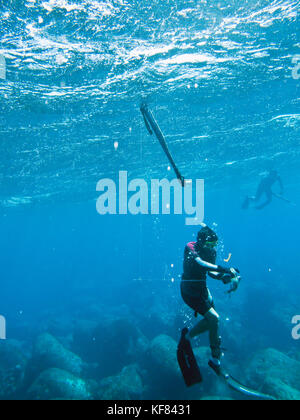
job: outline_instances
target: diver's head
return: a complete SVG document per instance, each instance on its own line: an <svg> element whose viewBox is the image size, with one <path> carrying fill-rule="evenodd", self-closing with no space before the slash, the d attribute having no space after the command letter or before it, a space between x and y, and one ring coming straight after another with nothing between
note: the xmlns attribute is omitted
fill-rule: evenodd
<svg viewBox="0 0 300 420"><path fill-rule="evenodd" d="M218 244L218 237L217 235L212 229L205 225L203 225L202 229L198 232L197 241L198 246L202 247L211 248L211 249L215 248Z"/></svg>

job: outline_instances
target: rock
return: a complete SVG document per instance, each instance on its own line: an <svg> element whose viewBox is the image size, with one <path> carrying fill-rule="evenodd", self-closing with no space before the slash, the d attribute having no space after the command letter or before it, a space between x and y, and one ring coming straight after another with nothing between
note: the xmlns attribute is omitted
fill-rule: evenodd
<svg viewBox="0 0 300 420"><path fill-rule="evenodd" d="M154 363L153 369L156 368L160 376L164 375L178 379L181 379L181 373L178 365L177 358L177 344L175 340L169 336L162 334L153 339L150 345L150 352L151 358Z"/></svg>
<svg viewBox="0 0 300 420"><path fill-rule="evenodd" d="M0 400L5 400L18 397L18 393L21 389L23 385L24 381L24 373L26 368L27 360L24 355L22 349L22 345L18 341L12 340L0 340Z"/></svg>
<svg viewBox="0 0 300 420"><path fill-rule="evenodd" d="M267 377L267 378L264 384L264 391L268 394L272 396L274 396L279 400L294 400L299 401L300 399L300 393L299 389L296 389L288 385L281 380L277 378Z"/></svg>
<svg viewBox="0 0 300 420"><path fill-rule="evenodd" d="M209 359L210 359L211 355L211 351L209 347L196 347L198 348L194 348L194 353L200 367L204 366L207 367Z"/></svg>
<svg viewBox="0 0 300 420"><path fill-rule="evenodd" d="M294 355L295 361L296 359L299 363L300 361L300 352L295 352Z"/></svg>
<svg viewBox="0 0 300 420"><path fill-rule="evenodd" d="M49 369L41 373L40 375L29 389L28 394L29 399L34 400L51 400L55 399L72 400L89 400L93 399L87 383L83 380L63 370L54 368L55 369Z"/></svg>
<svg viewBox="0 0 300 420"><path fill-rule="evenodd" d="M289 357L283 353L271 348L259 352L254 356L247 369L247 379L254 387L260 391L271 395L279 399L299 399L300 395L300 362Z"/></svg>
<svg viewBox="0 0 300 420"><path fill-rule="evenodd" d="M177 360L177 342L171 337L167 335L161 334L151 341L149 349L149 356L144 361L143 366L147 372L147 390L146 399L174 399L184 399L186 388Z"/></svg>
<svg viewBox="0 0 300 420"><path fill-rule="evenodd" d="M74 332L74 345L76 350L82 354L89 363L98 363L99 367L98 376L105 377L116 374L125 366L136 362L138 356L137 352L141 352L145 350L145 344L139 331L134 324L127 319L121 318L106 320L96 326L92 323L84 322L78 323Z"/></svg>
<svg viewBox="0 0 300 420"><path fill-rule="evenodd" d="M64 370L78 376L82 373L83 367L83 362L80 357L73 353L67 349L57 340L51 335L46 333L39 336L36 341L34 346L33 357L32 362L36 368L40 372L46 370L50 368L56 368Z"/></svg>
<svg viewBox="0 0 300 420"><path fill-rule="evenodd" d="M99 392L99 399L104 400L137 400L141 399L143 391L143 384L136 365L131 365L123 368L119 375L109 377L104 379L100 383Z"/></svg>

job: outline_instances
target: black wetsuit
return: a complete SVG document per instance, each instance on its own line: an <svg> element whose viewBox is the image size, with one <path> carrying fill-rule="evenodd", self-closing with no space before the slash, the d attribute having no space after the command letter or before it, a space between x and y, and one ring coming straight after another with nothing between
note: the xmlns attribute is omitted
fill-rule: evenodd
<svg viewBox="0 0 300 420"><path fill-rule="evenodd" d="M211 308L214 308L214 304L206 282L208 270L207 268L203 267L197 263L196 258L199 257L204 261L212 264L216 263L217 254L215 249L207 248L200 248L196 242L191 242L186 246L184 256L184 271L181 284L181 291L182 297L186 304L192 308L196 312L204 316ZM214 278L219 278L216 276L211 276Z"/></svg>

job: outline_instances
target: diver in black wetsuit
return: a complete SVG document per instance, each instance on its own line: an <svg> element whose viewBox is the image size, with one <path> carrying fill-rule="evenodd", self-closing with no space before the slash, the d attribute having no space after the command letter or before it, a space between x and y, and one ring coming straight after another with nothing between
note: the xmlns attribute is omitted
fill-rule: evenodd
<svg viewBox="0 0 300 420"><path fill-rule="evenodd" d="M267 201L262 204L257 206L256 209L259 210L263 209L270 204L271 204L274 194L272 190L273 185L277 182L279 183L281 190L280 196L282 196L284 192L284 189L282 181L277 171L274 170L269 172L267 176L263 178L259 186L255 197L247 197L243 205L243 209L248 209L251 202L257 204L265 194Z"/></svg>
<svg viewBox="0 0 300 420"><path fill-rule="evenodd" d="M192 308L196 314L201 314L203 318L192 330L183 332L182 340L189 340L205 332L209 332L210 342L212 353L212 362L216 368L220 367L222 354L221 345L221 339L219 333L219 315L215 310L213 300L206 283L207 274L214 279L220 280L225 284L231 284L231 292L237 290L241 278L238 274L238 270L231 268L226 268L216 265L217 253L215 249L218 243L218 238L215 232L204 224L198 235L197 242L192 242L187 245L185 249L184 260L184 273L182 277L181 290L182 297L186 304Z"/></svg>

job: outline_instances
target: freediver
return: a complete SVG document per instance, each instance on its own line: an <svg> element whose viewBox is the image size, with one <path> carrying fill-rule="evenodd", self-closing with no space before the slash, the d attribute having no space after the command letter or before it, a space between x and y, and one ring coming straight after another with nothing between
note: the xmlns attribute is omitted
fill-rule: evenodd
<svg viewBox="0 0 300 420"><path fill-rule="evenodd" d="M272 189L275 183L278 182L281 189L280 196L283 196L284 192L284 187L281 178L276 170L273 170L268 173L268 175L263 178L260 183L257 190L256 196L252 197L247 197L245 200L242 209L248 209L250 204L253 203L258 204L264 195L266 196L267 200L262 204L256 206L256 210L263 210L266 206L270 205L273 199L273 196L276 196Z"/></svg>
<svg viewBox="0 0 300 420"><path fill-rule="evenodd" d="M195 315L201 314L204 317L189 331L186 327L182 332L179 348L183 354L186 348L187 353L191 353L191 348L190 344L192 339L208 331L209 335L212 358L209 363L210 365L217 373L221 371L221 359L222 355L221 342L221 338L219 332L219 315L216 311L212 297L207 285L207 274L214 279L222 281L225 284L232 284L229 293L237 290L241 279L239 275L239 270L232 268L226 268L216 265L217 253L215 248L218 244L218 237L216 233L205 224L198 233L197 242L191 242L186 246L184 256L184 271L181 284L181 294L184 301L187 305L195 311ZM193 382L193 377L188 379L189 372L183 365L182 374L187 377L187 384L190 380L189 386L196 382L200 382L200 379Z"/></svg>

